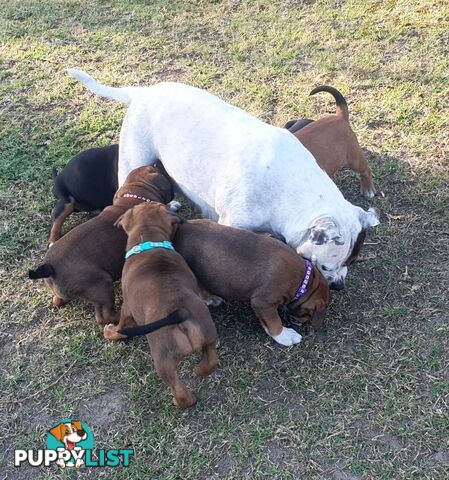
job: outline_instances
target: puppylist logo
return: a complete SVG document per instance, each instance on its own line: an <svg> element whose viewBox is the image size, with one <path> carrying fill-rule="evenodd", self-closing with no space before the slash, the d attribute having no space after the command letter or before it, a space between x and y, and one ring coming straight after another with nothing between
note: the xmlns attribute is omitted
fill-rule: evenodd
<svg viewBox="0 0 449 480"><path fill-rule="evenodd" d="M86 467L117 467L119 466L128 467L131 459L134 454L134 449L111 449L107 450L103 449L94 449L94 438L92 433L88 426L83 422L66 418L57 423L48 431L47 436L46 449L41 449L15 450L15 457L14 464L17 468L26 463L32 466L49 466L56 463L60 468L73 467L77 468Z"/></svg>

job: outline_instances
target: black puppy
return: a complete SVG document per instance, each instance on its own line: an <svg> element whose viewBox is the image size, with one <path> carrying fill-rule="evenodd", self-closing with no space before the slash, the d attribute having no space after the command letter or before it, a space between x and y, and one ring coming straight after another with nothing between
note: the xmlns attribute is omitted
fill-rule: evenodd
<svg viewBox="0 0 449 480"><path fill-rule="evenodd" d="M74 211L86 211L90 212L100 210L112 204L113 198L118 186L118 157L119 147L117 143L109 146L89 149L82 152L73 157L60 173L53 167L53 192L57 201L52 213L52 225L49 238L49 247L60 238L62 225L66 218Z"/></svg>
<svg viewBox="0 0 449 480"><path fill-rule="evenodd" d="M284 128L288 130L293 134L303 128L307 125L313 122L313 120L307 119L299 119L297 120L291 120L284 125Z"/></svg>

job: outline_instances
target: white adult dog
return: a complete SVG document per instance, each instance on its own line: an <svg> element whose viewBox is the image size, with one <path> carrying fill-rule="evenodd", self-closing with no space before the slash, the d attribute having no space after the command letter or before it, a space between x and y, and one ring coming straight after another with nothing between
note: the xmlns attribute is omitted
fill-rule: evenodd
<svg viewBox="0 0 449 480"><path fill-rule="evenodd" d="M68 69L69 73L94 93L129 105L121 130L119 154L119 185L122 185L129 172L135 168L161 160L166 170L181 190L201 211L203 216L225 225L272 233L282 238L301 255L312 260L335 289L343 289L348 259L352 259L354 246L358 250L363 231L379 223L377 209L364 210L347 201L330 178L317 164L311 153L287 130L268 125L244 111L227 103L203 90L180 83L164 82L148 87L131 87L117 88L101 85L83 71Z"/></svg>

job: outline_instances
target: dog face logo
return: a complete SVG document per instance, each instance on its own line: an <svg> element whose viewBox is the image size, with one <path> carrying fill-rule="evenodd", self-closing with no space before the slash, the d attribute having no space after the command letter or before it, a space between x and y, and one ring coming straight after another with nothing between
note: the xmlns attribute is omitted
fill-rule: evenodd
<svg viewBox="0 0 449 480"><path fill-rule="evenodd" d="M59 442L64 443L65 447L69 450L73 450L76 444L87 438L87 434L82 425L81 421L74 421L67 423L61 423L53 428L49 431Z"/></svg>
<svg viewBox="0 0 449 480"><path fill-rule="evenodd" d="M98 448L94 450L94 438L92 432L87 425L83 422L69 418L65 418L52 426L47 432L46 448L30 449L14 449L14 466L19 467L27 464L33 467L51 467L55 465L62 469L68 467L83 468L100 467L128 467L134 454L134 449L108 449Z"/></svg>
<svg viewBox="0 0 449 480"><path fill-rule="evenodd" d="M85 450L93 448L93 435L87 426L79 420L64 419L59 423L54 426L48 431L47 440L47 448L55 450L59 453L58 465L62 468L75 466L77 468L81 467L84 463L81 457Z"/></svg>

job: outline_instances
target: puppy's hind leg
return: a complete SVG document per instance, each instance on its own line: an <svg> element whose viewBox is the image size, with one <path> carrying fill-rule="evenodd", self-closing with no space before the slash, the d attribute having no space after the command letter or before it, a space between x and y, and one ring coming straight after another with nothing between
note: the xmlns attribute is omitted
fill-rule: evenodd
<svg viewBox="0 0 449 480"><path fill-rule="evenodd" d="M118 332L120 329L132 327L136 326L136 323L134 319L128 309L126 303L123 303L120 313L120 319L118 325L111 324L105 325L103 334L105 339L113 341L121 340L127 338L127 336Z"/></svg>
<svg viewBox="0 0 449 480"><path fill-rule="evenodd" d="M153 358L156 371L161 380L168 385L173 395L173 403L176 407L183 408L188 408L194 405L197 400L195 396L179 379L177 372L178 363L182 360L179 357L165 354L161 351L156 352L152 344L151 353Z"/></svg>
<svg viewBox="0 0 449 480"><path fill-rule="evenodd" d="M206 376L210 374L216 369L217 365L217 356L216 343L214 342L203 347L202 352L202 358L199 364L194 370L195 374L201 377Z"/></svg>
<svg viewBox="0 0 449 480"><path fill-rule="evenodd" d="M115 299L113 281L106 273L104 275L95 277L96 276L89 277L90 289L84 295L87 300L94 304L95 310L95 316L97 324L104 324L117 323L119 314L115 309Z"/></svg>
<svg viewBox="0 0 449 480"><path fill-rule="evenodd" d="M361 148L359 152L351 162L348 162L348 166L354 171L360 175L360 188L361 194L368 198L372 198L376 195L376 190L373 181L372 173L368 163L368 161Z"/></svg>
<svg viewBox="0 0 449 480"><path fill-rule="evenodd" d="M65 299L64 299L55 294L53 297L52 302L55 307L60 308L62 307L70 301Z"/></svg>
<svg viewBox="0 0 449 480"><path fill-rule="evenodd" d="M199 285L200 291L201 296L205 303L208 307L217 307L221 305L224 301L224 299L218 296L214 295L210 293L201 285Z"/></svg>
<svg viewBox="0 0 449 480"><path fill-rule="evenodd" d="M370 168L368 166L368 169L362 173L360 173L360 185L361 183L360 189L362 194L368 198L372 198L376 195L376 190L374 186L373 180Z"/></svg>
<svg viewBox="0 0 449 480"><path fill-rule="evenodd" d="M75 200L72 196L68 198L60 198L57 202L52 214L52 221L53 221L50 232L48 243L48 248L61 237L61 232L62 226L65 220L75 209Z"/></svg>

